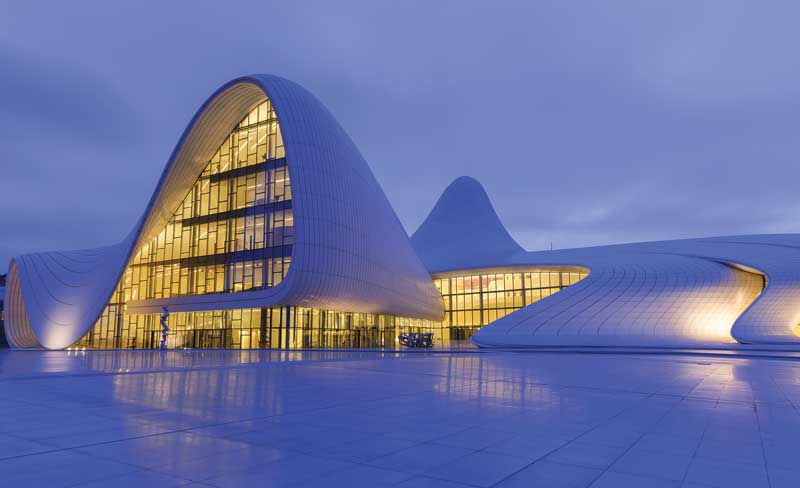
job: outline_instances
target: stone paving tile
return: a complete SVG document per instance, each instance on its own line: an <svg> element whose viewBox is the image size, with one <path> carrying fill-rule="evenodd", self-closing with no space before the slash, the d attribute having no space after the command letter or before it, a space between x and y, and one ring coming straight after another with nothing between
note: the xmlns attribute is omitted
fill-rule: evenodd
<svg viewBox="0 0 800 488"><path fill-rule="evenodd" d="M255 446L249 446L239 449L226 451L202 457L194 457L178 461L167 459L162 463L151 467L150 470L173 477L195 481L202 481L212 478L216 478L258 467L264 464L298 455L296 453L270 448Z"/></svg>
<svg viewBox="0 0 800 488"><path fill-rule="evenodd" d="M145 470L140 471L136 471L117 476L110 477L84 483L80 483L79 486L87 488L105 488L109 487L120 488L165 487L163 488L184 487L195 484L191 480L177 478L162 474Z"/></svg>
<svg viewBox="0 0 800 488"><path fill-rule="evenodd" d="M704 438L700 444L695 454L696 458L736 463L737 464L754 464L760 466L764 466L764 451L761 442L728 442L710 438Z"/></svg>
<svg viewBox="0 0 800 488"><path fill-rule="evenodd" d="M460 483L420 476L416 476L395 486L399 488L468 488L472 486Z"/></svg>
<svg viewBox="0 0 800 488"><path fill-rule="evenodd" d="M395 486L414 477L410 474L396 471L388 470L362 465L357 465L333 472L323 474L317 477L313 477L295 486L309 488L322 486L356 488L363 488ZM265 485L270 483L265 479Z"/></svg>
<svg viewBox="0 0 800 488"><path fill-rule="evenodd" d="M518 457L532 462L540 459L559 449L570 441L566 439L561 439L537 436L533 437L525 435L520 435L492 445L485 449L486 452L502 454Z"/></svg>
<svg viewBox="0 0 800 488"><path fill-rule="evenodd" d="M593 468L598 468L605 469L610 465L625 452L625 448L611 446L598 444L593 444L576 441L565 445L546 457L544 460Z"/></svg>
<svg viewBox="0 0 800 488"><path fill-rule="evenodd" d="M580 466L544 461L538 461L497 484L497 488L525 488L541 486L551 488L580 488L587 487L603 473L601 469L589 468Z"/></svg>
<svg viewBox="0 0 800 488"><path fill-rule="evenodd" d="M398 470L416 474L422 474L434 468L445 465L471 453L475 451L470 449L434 444L418 444L409 448L371 460L369 464L379 467Z"/></svg>
<svg viewBox="0 0 800 488"><path fill-rule="evenodd" d="M310 452L309 454L352 462L367 463L372 460L414 447L418 444L412 441L397 439L383 435L377 435L369 438L353 442L347 442L339 445L334 449L327 448Z"/></svg>
<svg viewBox="0 0 800 488"><path fill-rule="evenodd" d="M448 446L463 447L476 450L483 449L515 437L513 433L498 430L488 427L475 427L467 429L436 439L434 443Z"/></svg>
<svg viewBox="0 0 800 488"><path fill-rule="evenodd" d="M72 486L131 473L140 470L134 466L114 461L94 458L84 454L72 451L57 451L42 454L26 456L3 460L0 464L3 486L50 487Z"/></svg>
<svg viewBox="0 0 800 488"><path fill-rule="evenodd" d="M304 455L297 455L269 462L206 479L202 482L221 488L245 486L259 486L266 485L272 487L291 486L307 482L313 479L317 479L328 474L355 468L360 465Z"/></svg>
<svg viewBox="0 0 800 488"><path fill-rule="evenodd" d="M522 458L485 452L475 452L435 467L424 473L431 477L483 487L492 486L527 466L529 462Z"/></svg>
<svg viewBox="0 0 800 488"><path fill-rule="evenodd" d="M642 437L642 433L638 430L634 429L622 422L615 421L590 431L580 437L581 442L608 446L628 448L638 441Z"/></svg>
<svg viewBox="0 0 800 488"><path fill-rule="evenodd" d="M673 481L644 476L607 471L591 484L591 488L679 488L682 484L677 481Z"/></svg>
<svg viewBox="0 0 800 488"><path fill-rule="evenodd" d="M800 486L800 471L795 470L771 469L769 470L770 488L795 488Z"/></svg>
<svg viewBox="0 0 800 488"><path fill-rule="evenodd" d="M22 455L33 454L40 452L44 452L52 450L53 446L47 444L40 441L39 442L26 440L13 436L0 434L0 459L15 457Z"/></svg>
<svg viewBox="0 0 800 488"><path fill-rule="evenodd" d="M674 481L683 481L692 459L692 453L666 453L633 448L617 460L611 467L612 471L624 473L654 477Z"/></svg>
<svg viewBox="0 0 800 488"><path fill-rule="evenodd" d="M723 488L731 486L743 486L757 488L770 486L766 469L763 465L759 466L748 464L707 460L697 458L692 463L686 477L686 481L711 486Z"/></svg>
<svg viewBox="0 0 800 488"><path fill-rule="evenodd" d="M662 433L647 433L634 445L634 449L680 455L695 452L702 440L693 436L687 437L675 436Z"/></svg>

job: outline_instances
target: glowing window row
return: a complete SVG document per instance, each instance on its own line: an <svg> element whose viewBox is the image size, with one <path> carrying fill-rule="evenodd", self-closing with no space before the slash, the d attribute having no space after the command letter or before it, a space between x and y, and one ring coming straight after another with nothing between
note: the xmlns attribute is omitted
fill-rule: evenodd
<svg viewBox="0 0 800 488"><path fill-rule="evenodd" d="M201 178L195 183L179 208L175 212L173 220L177 220L223 213L228 211L291 200L291 186L288 169L285 165L277 168L265 168L254 173L222 179Z"/></svg>
<svg viewBox="0 0 800 488"><path fill-rule="evenodd" d="M442 295L445 309L445 318L442 322L444 326L464 327L475 330L523 307L534 303L583 279L588 274L577 272L530 271L526 272L500 273L445 277L434 279L434 284ZM471 332L467 332L464 337L470 336Z"/></svg>
<svg viewBox="0 0 800 488"><path fill-rule="evenodd" d="M136 254L131 263L136 265L249 250L291 245L294 239L294 225L292 208L284 210L273 210L266 213L190 225L185 225L180 222L170 222L155 239L146 245Z"/></svg>
<svg viewBox="0 0 800 488"><path fill-rule="evenodd" d="M285 158L285 151L281 133L274 109L268 99L256 107L242 120L223 143L211 159L202 176L206 176L260 163L267 160Z"/></svg>
<svg viewBox="0 0 800 488"><path fill-rule="evenodd" d="M395 347L397 335L402 331L435 331L437 339L446 337L440 329L432 329L427 321L364 313L339 312L299 307L268 307L260 309L242 309L171 313L168 318L169 330L167 344L170 349L191 348L298 348ZM161 339L160 314L126 315L124 305L112 305L107 308L93 329L78 342L77 347L104 348L157 348Z"/></svg>
<svg viewBox="0 0 800 488"><path fill-rule="evenodd" d="M568 286L577 282L584 277L587 273L567 272L518 272L514 273L461 276L433 280L442 295L457 294L492 291L499 291L544 288Z"/></svg>
<svg viewBox="0 0 800 488"><path fill-rule="evenodd" d="M166 298L177 296L211 293L236 292L267 287L277 286L285 276L290 265L291 257L281 257L269 259L183 267L179 264L138 266L129 267L123 278L123 301Z"/></svg>

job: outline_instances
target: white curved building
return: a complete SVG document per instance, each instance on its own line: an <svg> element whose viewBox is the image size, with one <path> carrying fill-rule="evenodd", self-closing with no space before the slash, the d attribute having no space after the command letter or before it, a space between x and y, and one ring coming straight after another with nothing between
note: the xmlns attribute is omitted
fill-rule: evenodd
<svg viewBox="0 0 800 488"><path fill-rule="evenodd" d="M502 226L481 186L470 178L460 178L450 185L427 219L412 238L416 250L434 277L449 278L451 289L454 276L463 275L466 267L473 268L472 274L545 272L560 273L563 286L564 271L579 271L579 281L571 280L569 288L515 301L511 313L503 313L471 336L472 343L484 347L513 347L571 345L600 346L709 346L729 343L794 344L800 342L800 281L800 235L773 235L726 237L655 242L538 252L521 251ZM486 286L473 277L466 293L479 294L483 304ZM524 278L504 299L514 298L525 286Z"/></svg>
<svg viewBox="0 0 800 488"><path fill-rule="evenodd" d="M11 347L60 349L65 347L154 348L160 339L159 315L169 309L169 347L284 348L390 346L400 330L432 330L440 341L468 339L483 347L521 347L541 345L706 345L732 343L798 343L800 313L800 235L747 236L659 242L544 252L525 252L504 229L479 182L461 177L450 185L426 220L410 240L362 156L332 115L314 96L293 82L273 76L257 75L236 79L223 86L204 103L182 135L141 218L120 244L99 249L22 255L11 261L6 292L5 328Z"/></svg>
<svg viewBox="0 0 800 488"><path fill-rule="evenodd" d="M128 236L119 245L93 250L32 254L14 258L9 271L7 332L14 347L66 348L81 340L93 326L97 329L85 342L92 346L121 347L153 347L153 315L166 306L176 314L174 331L205 331L178 339L174 346L228 346L235 344L285 346L291 335L285 332L298 307L439 320L443 315L442 300L409 243L405 231L357 148L324 106L302 87L282 78L261 75L235 79L215 92L194 116L170 158L147 208ZM231 340L217 332L232 320L244 323ZM251 338L265 329L284 336ZM192 312L233 310L235 314ZM361 317L367 321L381 318Z"/></svg>

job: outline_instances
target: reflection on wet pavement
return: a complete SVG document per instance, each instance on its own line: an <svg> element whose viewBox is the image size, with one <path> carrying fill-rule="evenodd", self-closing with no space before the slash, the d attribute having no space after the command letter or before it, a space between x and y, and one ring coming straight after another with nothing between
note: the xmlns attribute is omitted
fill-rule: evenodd
<svg viewBox="0 0 800 488"><path fill-rule="evenodd" d="M794 447L800 436L800 362L788 360L560 353L474 352L419 353L315 351L100 351L32 352L0 351L0 470L4 486L244 486L549 486L800 486L800 471Z"/></svg>

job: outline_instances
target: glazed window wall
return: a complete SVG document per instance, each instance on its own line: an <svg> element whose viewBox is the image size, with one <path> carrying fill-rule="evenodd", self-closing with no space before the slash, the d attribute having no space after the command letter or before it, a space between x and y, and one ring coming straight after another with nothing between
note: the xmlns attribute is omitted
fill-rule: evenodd
<svg viewBox="0 0 800 488"><path fill-rule="evenodd" d="M131 260L107 308L85 339L102 347L126 347L124 338L138 337L133 330L146 331L147 327L125 317L126 304L130 301L167 298L184 295L235 292L277 286L289 270L294 236L291 183L281 133L273 107L268 100L255 107L231 132L222 143L169 221L157 236L141 247Z"/></svg>
<svg viewBox="0 0 800 488"><path fill-rule="evenodd" d="M214 155L165 228L135 255L124 276L125 301L167 298L180 295L231 292L276 286L285 275L290 263L294 224L291 203L291 185L280 130L270 102L266 101L254 109L229 135Z"/></svg>
<svg viewBox="0 0 800 488"><path fill-rule="evenodd" d="M587 272L545 271L533 270L506 273L476 274L457 276L438 277L433 280L435 285L442 295L445 308L445 318L442 324L443 340L466 340L478 329L523 307L531 304L581 280L586 276Z"/></svg>
<svg viewBox="0 0 800 488"><path fill-rule="evenodd" d="M263 348L284 349L315 348L391 348L396 346L396 337L400 332L410 330L431 330L431 322L382 315L328 311L299 307L272 307L268 308L197 312L175 312L168 316L169 333L167 343L169 349L197 348L222 348L245 349ZM124 305L109 305L90 334L84 337L75 347L157 349L161 339L160 314L129 315L124 313Z"/></svg>
<svg viewBox="0 0 800 488"><path fill-rule="evenodd" d="M164 229L134 256L123 278L124 301L167 298L182 295L233 292L276 286L285 275L290 264L294 225L291 204L291 186L280 129L270 102L265 101L250 112L222 143Z"/></svg>

